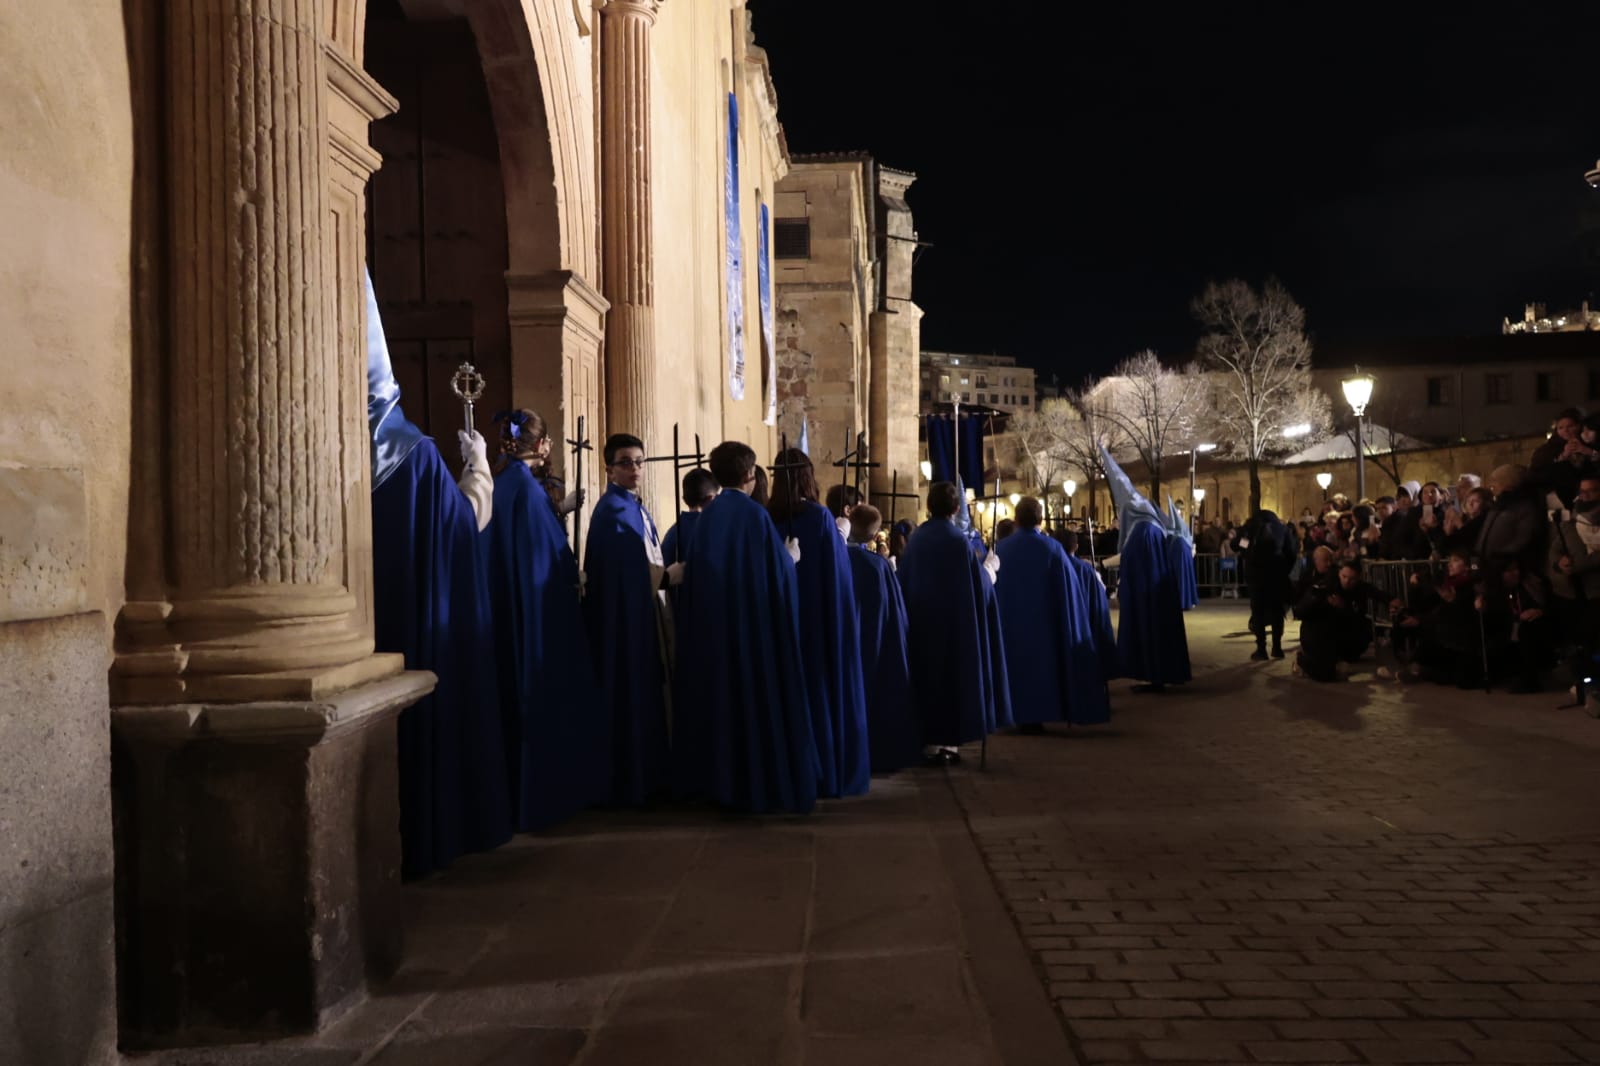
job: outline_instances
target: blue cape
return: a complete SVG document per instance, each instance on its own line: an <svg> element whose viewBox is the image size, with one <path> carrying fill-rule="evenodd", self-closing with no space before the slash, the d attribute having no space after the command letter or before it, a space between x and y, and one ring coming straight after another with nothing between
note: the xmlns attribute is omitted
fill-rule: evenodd
<svg viewBox="0 0 1600 1066"><path fill-rule="evenodd" d="M586 582L584 604L591 650L601 689L597 712L609 725L612 737L613 799L623 805L641 805L669 784L669 743L657 595L652 585L645 542L656 534L637 497L613 484L601 497L590 520L584 559Z"/></svg>
<svg viewBox="0 0 1600 1066"><path fill-rule="evenodd" d="M578 568L547 492L523 462L513 460L495 479L492 522L482 535L487 552L510 789L516 828L521 831L543 829L610 797L611 771L609 722L596 712L597 689L580 605Z"/></svg>
<svg viewBox="0 0 1600 1066"><path fill-rule="evenodd" d="M666 564L683 561L686 556L687 542L693 538L696 525L701 516L701 512L686 510L680 514L676 523L665 535L662 540L662 553Z"/></svg>
<svg viewBox="0 0 1600 1066"><path fill-rule="evenodd" d="M1060 544L1036 529L1023 528L994 548L1001 561L996 592L1000 607L1013 716L1018 723L1066 721L1078 724L1098 724L1109 720L1109 707L1089 605L1077 573Z"/></svg>
<svg viewBox="0 0 1600 1066"><path fill-rule="evenodd" d="M887 561L868 546L852 546L848 549L858 621L862 669L867 701L868 732L871 769L873 773L890 773L920 761L921 734L912 692L907 655L907 620L903 596L895 573Z"/></svg>
<svg viewBox="0 0 1600 1066"><path fill-rule="evenodd" d="M679 794L709 797L730 808L758 813L777 811L808 812L815 806L819 771L800 644L796 570L766 510L741 491L723 491L705 508L688 547L683 584L679 585L676 774Z"/></svg>
<svg viewBox="0 0 1600 1066"><path fill-rule="evenodd" d="M1107 681L1121 677L1115 630L1112 622L1107 591L1097 572L1089 561L1075 555L1068 558L1079 580L1079 587L1086 600L1102 678Z"/></svg>
<svg viewBox="0 0 1600 1066"><path fill-rule="evenodd" d="M862 794L870 785L870 758L866 708L852 572L847 548L832 514L820 504L806 500L784 525L785 533L798 539L801 553L797 571L801 647L816 748L821 771L819 794L827 797Z"/></svg>
<svg viewBox="0 0 1600 1066"><path fill-rule="evenodd" d="M462 854L504 844L512 832L485 565L474 512L450 475L432 440L421 437L372 494L376 650L403 653L407 669L432 670L439 678L434 692L400 713L398 743L403 873L414 877L445 866Z"/></svg>
<svg viewBox="0 0 1600 1066"><path fill-rule="evenodd" d="M924 745L956 745L979 739L1012 722L1001 627L989 577L983 573L964 533L950 521L936 519L923 523L913 532L899 561L898 574L905 597L908 620L908 657Z"/></svg>
<svg viewBox="0 0 1600 1066"><path fill-rule="evenodd" d="M1120 609L1118 645L1122 675L1151 683L1178 684L1192 679L1183 614L1181 581L1177 570L1172 566L1166 533L1157 523L1139 522L1121 536L1118 593Z"/></svg>

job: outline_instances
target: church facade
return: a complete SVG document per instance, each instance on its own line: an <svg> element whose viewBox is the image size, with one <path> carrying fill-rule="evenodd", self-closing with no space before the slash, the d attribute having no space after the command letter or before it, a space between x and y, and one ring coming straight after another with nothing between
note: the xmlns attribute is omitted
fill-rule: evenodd
<svg viewBox="0 0 1600 1066"><path fill-rule="evenodd" d="M316 1026L362 994L366 978L396 961L393 717L432 683L373 648L363 272L372 274L408 414L451 455L464 412L448 383L463 361L487 379L473 422L491 440L496 409L533 406L560 439L632 431L657 455L682 442L743 439L770 457L775 438L776 362L769 234L776 191L789 166L772 81L741 0L90 0L33 5L0 34L0 84L10 117L0 133L0 321L7 341L0 394L0 780L0 1001L19 1005L0 1021L0 1061L115 1062L117 1046L154 1046ZM661 514L673 508L672 463L653 463L644 498ZM602 477L591 452L581 478L593 501Z"/></svg>

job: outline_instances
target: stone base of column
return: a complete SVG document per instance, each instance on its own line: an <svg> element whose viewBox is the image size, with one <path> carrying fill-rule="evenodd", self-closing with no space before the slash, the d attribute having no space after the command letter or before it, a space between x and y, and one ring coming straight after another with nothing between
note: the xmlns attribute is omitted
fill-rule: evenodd
<svg viewBox="0 0 1600 1066"><path fill-rule="evenodd" d="M395 717L432 689L436 679L428 672L408 672L314 701L114 707L112 774L116 847L117 966L121 1045L133 1049L231 1042L315 1031L364 997L368 983L392 975L401 957L400 851Z"/></svg>

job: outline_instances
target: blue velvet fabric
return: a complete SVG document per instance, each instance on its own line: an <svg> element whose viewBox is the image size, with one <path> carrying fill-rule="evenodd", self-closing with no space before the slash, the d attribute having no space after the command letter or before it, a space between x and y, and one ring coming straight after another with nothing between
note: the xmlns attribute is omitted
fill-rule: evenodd
<svg viewBox="0 0 1600 1066"><path fill-rule="evenodd" d="M1109 708L1089 604L1078 575L1061 544L1037 530L1023 528L994 548L1001 561L996 593L1000 606L1013 718L1018 724L1068 721L1075 724L1098 724L1109 720Z"/></svg>
<svg viewBox="0 0 1600 1066"><path fill-rule="evenodd" d="M485 565L473 509L454 482L432 440L421 437L373 494L375 643L378 651L403 653L407 669L431 670L439 677L435 691L401 713L398 724L402 870L410 878L445 867L461 854L497 847L512 834L504 744L496 680L495 649Z"/></svg>
<svg viewBox="0 0 1600 1066"><path fill-rule="evenodd" d="M598 693L580 601L578 567L547 492L523 462L513 461L495 479L492 521L482 535L487 553L510 792L515 826L520 832L547 828L594 804L607 801L611 794L610 721L598 711Z"/></svg>
<svg viewBox="0 0 1600 1066"><path fill-rule="evenodd" d="M1115 630L1112 622L1107 591L1094 566L1088 561L1075 555L1068 558L1079 579L1079 586L1085 596L1102 678L1107 682L1122 677Z"/></svg>
<svg viewBox="0 0 1600 1066"><path fill-rule="evenodd" d="M679 586L676 751L677 790L684 796L710 798L727 807L753 813L810 811L815 805L819 770L800 643L796 570L766 510L741 491L723 491L706 507L688 544L683 583Z"/></svg>
<svg viewBox="0 0 1600 1066"><path fill-rule="evenodd" d="M641 805L668 787L670 768L668 723L657 592L652 585L646 540L656 541L655 527L636 496L612 484L598 502L589 522L583 566L586 577L584 603L591 650L600 686L599 713L609 722L612 740L613 801L626 805Z"/></svg>
<svg viewBox="0 0 1600 1066"><path fill-rule="evenodd" d="M870 750L853 577L847 548L832 514L818 503L803 500L798 510L782 523L785 534L797 538L801 555L796 568L802 653L820 771L819 794L830 797L863 794L870 785Z"/></svg>
<svg viewBox="0 0 1600 1066"><path fill-rule="evenodd" d="M984 574L965 536L950 520L934 519L919 525L910 538L899 562L898 574L904 592L908 619L908 658L924 745L955 745L977 740L1013 722L998 608L988 576Z"/></svg>
<svg viewBox="0 0 1600 1066"><path fill-rule="evenodd" d="M872 773L890 773L918 762L922 737L911 686L907 653L907 618L901 586L889 562L869 547L856 545L848 549L858 621L860 655L866 696L870 762Z"/></svg>
<svg viewBox="0 0 1600 1066"><path fill-rule="evenodd" d="M1118 646L1122 676L1157 684L1176 684L1190 681L1191 673L1183 614L1181 580L1168 551L1168 535L1158 522L1135 522L1131 529L1125 529L1121 538L1118 595L1120 610Z"/></svg>
<svg viewBox="0 0 1600 1066"><path fill-rule="evenodd" d="M1183 610L1189 610L1198 606L1199 602L1193 543L1177 533L1168 533L1166 546L1169 559L1169 564L1177 580L1180 593L1180 602Z"/></svg>
<svg viewBox="0 0 1600 1066"><path fill-rule="evenodd" d="M662 549L664 560L667 564L683 561L686 556L687 542L693 538L696 525L701 516L701 512L686 510L680 514L676 523L665 535L662 540Z"/></svg>

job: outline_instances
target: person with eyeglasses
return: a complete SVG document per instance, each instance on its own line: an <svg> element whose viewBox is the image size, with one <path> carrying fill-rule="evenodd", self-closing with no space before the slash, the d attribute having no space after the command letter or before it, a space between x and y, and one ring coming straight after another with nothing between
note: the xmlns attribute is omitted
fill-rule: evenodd
<svg viewBox="0 0 1600 1066"><path fill-rule="evenodd" d="M606 439L602 453L609 483L591 515L584 556L585 614L600 687L600 713L610 721L613 768L612 797L617 804L640 806L667 788L670 772L667 637L664 592L682 580L683 563L665 564L655 523L638 494L645 462L644 443L636 436L617 432Z"/></svg>

